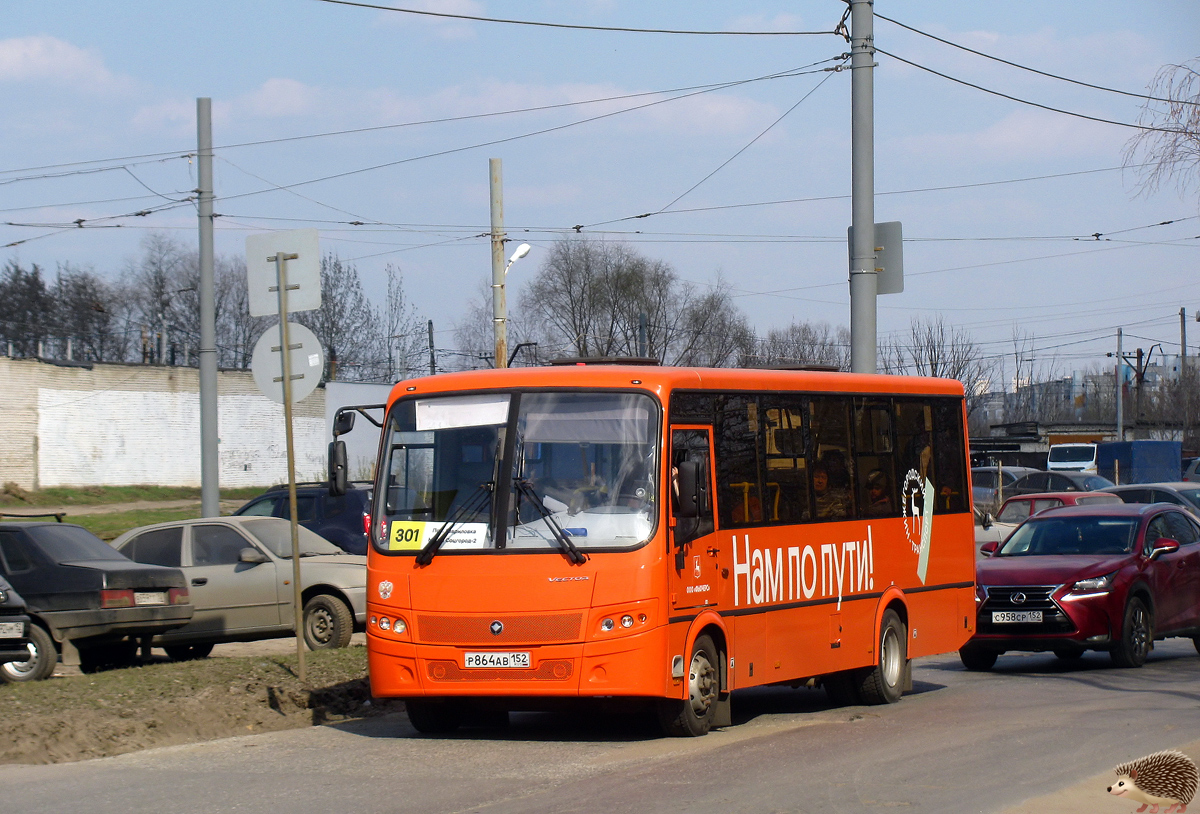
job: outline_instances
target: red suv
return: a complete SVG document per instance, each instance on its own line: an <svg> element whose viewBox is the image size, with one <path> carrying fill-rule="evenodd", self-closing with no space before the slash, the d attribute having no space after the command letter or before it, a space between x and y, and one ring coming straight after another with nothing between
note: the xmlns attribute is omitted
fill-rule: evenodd
<svg viewBox="0 0 1200 814"><path fill-rule="evenodd" d="M977 562L977 632L959 654L968 670L989 670L1004 651L1051 651L1061 658L1074 660L1088 650L1107 650L1118 666L1137 667L1144 663L1155 640L1175 636L1192 637L1200 651L1200 524L1180 507L1167 505L1116 504L1051 508L1027 519L1003 543L989 542L980 549L986 558Z"/></svg>

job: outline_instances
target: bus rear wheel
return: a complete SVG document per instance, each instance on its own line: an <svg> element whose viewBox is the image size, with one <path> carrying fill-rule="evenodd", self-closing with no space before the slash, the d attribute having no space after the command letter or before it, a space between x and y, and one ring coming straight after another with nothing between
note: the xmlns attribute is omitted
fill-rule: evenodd
<svg viewBox="0 0 1200 814"><path fill-rule="evenodd" d="M889 609L884 613L881 624L877 666L862 671L858 686L858 693L863 703L870 705L890 704L899 701L903 692L905 671L907 664L907 635L906 626L894 610Z"/></svg>
<svg viewBox="0 0 1200 814"><path fill-rule="evenodd" d="M658 709L659 719L665 733L670 736L693 737L705 735L712 728L715 718L720 687L720 657L711 637L702 634L694 643L688 669L688 699L665 699L659 702Z"/></svg>

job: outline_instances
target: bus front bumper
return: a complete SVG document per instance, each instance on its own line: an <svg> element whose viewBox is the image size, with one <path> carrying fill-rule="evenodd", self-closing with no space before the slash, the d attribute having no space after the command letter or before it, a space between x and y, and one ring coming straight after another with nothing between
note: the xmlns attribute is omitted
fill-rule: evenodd
<svg viewBox="0 0 1200 814"><path fill-rule="evenodd" d="M505 648L504 653L529 653L529 667L467 668L465 659L468 653L490 652L487 648L416 644L368 631L368 652L371 687L374 697L527 696L596 697L619 696L663 697L670 682L667 628L656 628L642 633L593 642Z"/></svg>

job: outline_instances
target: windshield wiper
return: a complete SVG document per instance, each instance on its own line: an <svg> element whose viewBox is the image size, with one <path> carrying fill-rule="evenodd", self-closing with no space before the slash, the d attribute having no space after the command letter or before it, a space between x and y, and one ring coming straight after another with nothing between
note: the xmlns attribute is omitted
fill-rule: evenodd
<svg viewBox="0 0 1200 814"><path fill-rule="evenodd" d="M460 504L434 534L427 545L415 558L416 564L421 566L428 565L455 527L461 523L468 512L474 513L482 509L489 501L495 484L490 481L480 484L470 498Z"/></svg>
<svg viewBox="0 0 1200 814"><path fill-rule="evenodd" d="M556 540L565 557L574 564L583 564L588 558L578 548L553 518L551 513L538 498L532 487L527 480L516 479L515 483L518 493L528 499L535 507Z"/></svg>

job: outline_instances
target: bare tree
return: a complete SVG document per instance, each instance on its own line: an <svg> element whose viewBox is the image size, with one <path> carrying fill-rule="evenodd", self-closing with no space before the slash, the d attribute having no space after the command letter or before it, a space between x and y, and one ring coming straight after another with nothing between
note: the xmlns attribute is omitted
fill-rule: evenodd
<svg viewBox="0 0 1200 814"><path fill-rule="evenodd" d="M580 356L635 356L644 354L672 365L730 365L751 332L746 319L732 302L728 286L719 279L702 295L697 285L681 280L670 264L642 256L624 244L592 241L582 237L556 241L537 275L522 292L520 300L530 334L537 333L543 356L565 352Z"/></svg>
<svg viewBox="0 0 1200 814"><path fill-rule="evenodd" d="M842 370L848 369L850 362L850 332L845 326L834 327L827 323L794 323L783 329L772 329L745 354L741 362L744 366L821 365L830 365Z"/></svg>
<svg viewBox="0 0 1200 814"><path fill-rule="evenodd" d="M393 382L412 376L421 365L423 354L426 350L424 323L417 313L415 305L406 299L400 269L389 263L385 269L387 276L387 291L386 310L383 316L383 337L387 363L384 375L386 381Z"/></svg>
<svg viewBox="0 0 1200 814"><path fill-rule="evenodd" d="M993 377L994 365L983 358L981 351L965 329L946 324L942 316L931 319L912 319L907 343L894 342L885 347L884 360L885 372L954 379L959 380L964 385L968 418L979 406L990 387Z"/></svg>
<svg viewBox="0 0 1200 814"><path fill-rule="evenodd" d="M365 293L357 270L352 264L343 261L335 255L327 255L321 259L322 302L319 309L297 313L294 319L312 330L324 348L330 363L330 377L348 380L368 380L377 375L378 368L385 364L385 346L380 341L381 333L380 320Z"/></svg>
<svg viewBox="0 0 1200 814"><path fill-rule="evenodd" d="M1181 64L1171 64L1160 69L1148 87L1148 99L1144 102L1138 123L1142 128L1127 143L1125 151L1125 167L1135 170L1140 179L1139 192L1146 193L1154 191L1172 178L1186 195L1189 189L1200 193L1200 57Z"/></svg>

